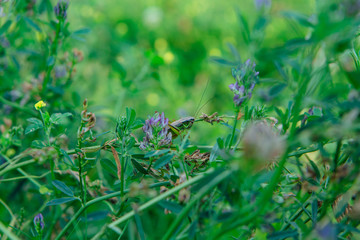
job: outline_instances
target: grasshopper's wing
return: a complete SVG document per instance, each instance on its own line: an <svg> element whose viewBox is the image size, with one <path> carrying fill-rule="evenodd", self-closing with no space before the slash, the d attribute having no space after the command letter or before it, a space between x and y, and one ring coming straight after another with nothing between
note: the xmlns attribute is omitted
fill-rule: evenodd
<svg viewBox="0 0 360 240"><path fill-rule="evenodd" d="M172 138L176 138L179 134L180 135L181 130L180 129L176 127L171 124L168 124L169 127L172 134Z"/></svg>

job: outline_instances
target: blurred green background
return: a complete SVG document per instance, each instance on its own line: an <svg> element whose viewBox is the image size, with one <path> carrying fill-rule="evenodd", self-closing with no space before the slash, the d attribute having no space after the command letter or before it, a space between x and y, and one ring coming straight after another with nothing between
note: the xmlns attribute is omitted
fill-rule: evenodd
<svg viewBox="0 0 360 240"><path fill-rule="evenodd" d="M229 60L235 59L227 45L229 42L237 49L243 61L249 58L263 64L257 66L261 79L276 77L276 69L271 61L258 60L263 48L272 48L283 45L286 41L298 34L281 14L283 10L294 10L307 14L314 12L314 1L273 1L270 12L266 13L268 24L265 30L264 41L266 45L245 44L242 35L243 30L236 11L241 11L251 27L263 12L257 9L253 1L211 1L207 0L191 1L121 1L106 0L102 1L71 1L68 14L70 29L89 28L90 32L84 36L84 41L70 39L68 43L84 52L84 61L78 65L73 88L79 93L80 99L88 98L91 111L112 121L124 111L126 106L134 108L140 117L145 118L155 111L164 112L171 121L184 116L192 116L199 110L199 106L205 105L199 112L226 114L232 114L232 95L227 86L234 81L231 75L231 66L219 65L209 60L211 56L220 56ZM209 131L210 124L200 123L193 128L192 139L205 144L213 144L206 139L215 141L215 137L204 137L210 134L215 136L225 128ZM72 93L68 91L69 99Z"/></svg>
<svg viewBox="0 0 360 240"><path fill-rule="evenodd" d="M45 99L50 101L47 109L51 112L81 112L83 99L89 99L89 110L96 113L98 134L114 128L116 119L125 112L125 107L131 107L135 109L139 117L143 119L157 111L162 112L172 121L185 116L198 116L203 112L209 114L217 112L221 115L233 115L232 94L228 87L234 80L231 75L231 69L236 63L243 62L249 58L257 63L257 69L260 73L260 84L256 85L251 105L264 104L271 101L268 105L287 106L280 96L268 96L271 88L280 83L280 87L273 92L283 89L285 85L276 62L286 63L293 50L287 48L287 43L297 39L304 39L313 31L298 24L306 25L316 9L317 1L273 1L270 7L257 8L255 3L271 1L267 0L225 1L173 1L131 1L127 0L81 1L70 1L67 19L69 36L59 43L58 56L53 74L66 68L66 55L76 48L84 52L84 60L76 66L76 74L70 87L50 90L53 97ZM33 104L40 100L40 96L35 90L28 100L24 92L24 82L34 84L33 78L39 82L47 63L49 54L47 49L54 36L54 30L48 22L54 19L53 7L57 1L41 0L37 1L27 0L23 2L12 1L4 2L4 16L0 20L3 27L8 19L13 21L6 35L10 42L10 47L4 47L6 53L3 58L5 73L0 70L0 77L5 76L1 89L7 99L14 98L13 90L20 91L15 98L20 104L25 103L29 109L33 110ZM229 130L225 126L215 127L205 123L197 123L192 129L192 140L201 144L213 144L218 136ZM13 13L9 10L12 5L17 6L17 12ZM33 7L33 12L28 9L29 4ZM62 81L60 77L53 87ZM285 11L293 13L286 16ZM291 91L285 91L290 97ZM69 129L68 133L75 132Z"/></svg>

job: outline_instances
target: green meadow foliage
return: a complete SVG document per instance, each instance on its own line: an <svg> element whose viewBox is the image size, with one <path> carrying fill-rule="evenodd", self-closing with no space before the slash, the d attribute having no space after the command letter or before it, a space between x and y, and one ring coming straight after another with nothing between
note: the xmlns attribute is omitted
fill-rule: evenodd
<svg viewBox="0 0 360 240"><path fill-rule="evenodd" d="M0 239L272 239L360 239L360 47L359 42L360 0L272 1L268 0L242 1L139 1L134 5L133 1L0 0Z"/></svg>

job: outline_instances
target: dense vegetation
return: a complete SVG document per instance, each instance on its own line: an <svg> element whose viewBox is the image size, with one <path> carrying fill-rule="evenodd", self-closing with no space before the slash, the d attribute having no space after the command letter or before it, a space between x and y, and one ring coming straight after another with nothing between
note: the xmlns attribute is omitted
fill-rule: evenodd
<svg viewBox="0 0 360 240"><path fill-rule="evenodd" d="M360 47L358 37L360 18L360 2L356 0L272 1L268 0L242 1L162 1L158 0L124 1L106 0L100 1L0 0L0 239L351 239L360 239L360 205Z"/></svg>

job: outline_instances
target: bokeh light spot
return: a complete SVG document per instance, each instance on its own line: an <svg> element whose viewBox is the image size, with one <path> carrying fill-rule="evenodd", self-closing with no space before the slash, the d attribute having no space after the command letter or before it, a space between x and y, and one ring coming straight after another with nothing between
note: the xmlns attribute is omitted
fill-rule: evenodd
<svg viewBox="0 0 360 240"><path fill-rule="evenodd" d="M147 103L152 106L157 106L159 103L159 95L155 93L149 93L146 98Z"/></svg>

